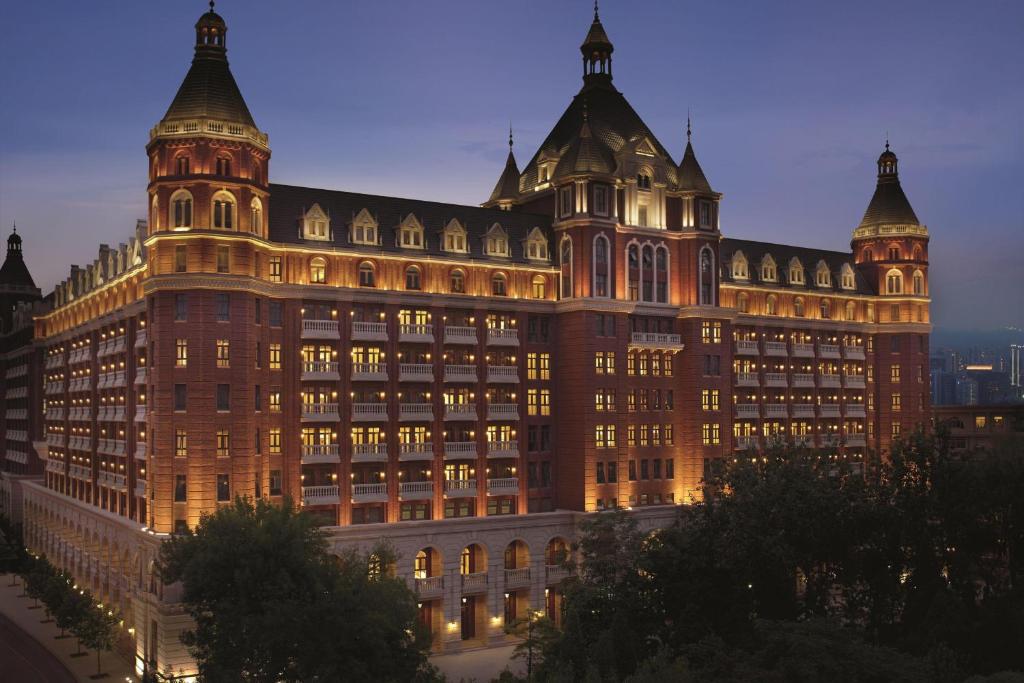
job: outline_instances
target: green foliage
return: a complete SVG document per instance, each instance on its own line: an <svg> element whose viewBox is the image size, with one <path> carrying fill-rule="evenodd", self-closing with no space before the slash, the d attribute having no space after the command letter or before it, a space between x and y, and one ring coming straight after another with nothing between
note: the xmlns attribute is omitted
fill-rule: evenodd
<svg viewBox="0 0 1024 683"><path fill-rule="evenodd" d="M159 569L164 583L182 582L182 601L195 621L195 629L183 637L205 680L266 681L394 681L427 680L433 675L426 665L427 635L418 624L416 598L403 581L375 568L390 566L394 554L387 546L377 546L369 556L350 551L339 557L328 555L325 540L308 515L296 511L288 500L283 506L237 499L234 504L202 519L194 533L171 538L161 546Z"/></svg>

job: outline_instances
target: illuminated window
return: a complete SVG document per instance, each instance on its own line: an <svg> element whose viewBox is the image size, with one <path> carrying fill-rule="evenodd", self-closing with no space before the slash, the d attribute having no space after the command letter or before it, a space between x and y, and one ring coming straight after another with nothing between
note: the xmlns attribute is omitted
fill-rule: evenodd
<svg viewBox="0 0 1024 683"><path fill-rule="evenodd" d="M351 239L354 244L361 245L376 245L378 242L378 225L376 220L366 209L362 209L352 222L351 231Z"/></svg>
<svg viewBox="0 0 1024 683"><path fill-rule="evenodd" d="M897 412L901 411L902 404L901 399L901 394L898 392L896 392L891 395L891 404L893 412Z"/></svg>
<svg viewBox="0 0 1024 683"><path fill-rule="evenodd" d="M831 273L828 267L823 261L820 260L816 268L816 285L819 287L831 287Z"/></svg>
<svg viewBox="0 0 1024 683"><path fill-rule="evenodd" d="M731 266L732 278L740 280L745 280L749 278L748 262L742 251L738 251L733 254L731 262Z"/></svg>
<svg viewBox="0 0 1024 683"><path fill-rule="evenodd" d="M399 245L404 248L408 248L421 249L425 248L425 243L423 227L414 215L410 214L401 225L399 232Z"/></svg>
<svg viewBox="0 0 1024 683"><path fill-rule="evenodd" d="M762 259L761 266L761 281L773 283L777 281L777 267L773 258L770 254L766 254Z"/></svg>
<svg viewBox="0 0 1024 683"><path fill-rule="evenodd" d="M845 290L852 290L855 286L855 276L852 268L848 263L844 263L841 269L841 287Z"/></svg>
<svg viewBox="0 0 1024 683"><path fill-rule="evenodd" d="M176 429L175 436L175 456L183 457L187 456L188 446L188 442L187 431L183 429Z"/></svg>
<svg viewBox="0 0 1024 683"><path fill-rule="evenodd" d="M540 403L540 415L545 416L549 416L551 413L550 398L550 390L546 389L541 389L539 393Z"/></svg>
<svg viewBox="0 0 1024 683"><path fill-rule="evenodd" d="M546 298L546 289L547 279L542 275L538 274L533 277L531 284L531 294L534 299L542 299Z"/></svg>
<svg viewBox="0 0 1024 683"><path fill-rule="evenodd" d="M978 429L984 429L987 423L986 416L982 415L976 415L975 418L975 427Z"/></svg>
<svg viewBox="0 0 1024 683"><path fill-rule="evenodd" d="M268 395L269 412L281 412L281 392L277 390L274 391L270 391Z"/></svg>
<svg viewBox="0 0 1024 683"><path fill-rule="evenodd" d="M458 269L455 269L450 272L450 291L453 293L465 293L465 275L463 271Z"/></svg>
<svg viewBox="0 0 1024 683"><path fill-rule="evenodd" d="M527 394L527 411L528 415L534 416L538 414L538 389L528 389Z"/></svg>
<svg viewBox="0 0 1024 683"><path fill-rule="evenodd" d="M277 370L281 369L281 343L271 343L268 350L269 354L269 369L273 370Z"/></svg>
<svg viewBox="0 0 1024 683"><path fill-rule="evenodd" d="M421 290L421 272L418 266L410 266L406 269L405 276L405 288L408 290Z"/></svg>
<svg viewBox="0 0 1024 683"><path fill-rule="evenodd" d="M282 282L282 261L280 256L271 256L268 261L269 267L269 277L272 282Z"/></svg>
<svg viewBox="0 0 1024 683"><path fill-rule="evenodd" d="M802 264L795 256L790 262L788 272L790 284L804 284L804 269Z"/></svg>
<svg viewBox="0 0 1024 683"><path fill-rule="evenodd" d="M457 219L452 219L444 229L442 238L443 250L454 253L467 253L468 249L467 234L465 229Z"/></svg>
<svg viewBox="0 0 1024 683"><path fill-rule="evenodd" d="M310 282L316 284L322 284L326 282L326 260L321 257L314 257L310 262Z"/></svg>
<svg viewBox="0 0 1024 683"><path fill-rule="evenodd" d="M901 424L897 422L893 422L891 428L891 433L894 438L900 436L901 432ZM870 427L870 422L869 425Z"/></svg>
<svg viewBox="0 0 1024 683"><path fill-rule="evenodd" d="M268 433L268 440L269 452L272 454L281 454L281 432L280 428L271 428Z"/></svg>
<svg viewBox="0 0 1024 683"><path fill-rule="evenodd" d="M606 425L595 425L595 448L616 448L616 427L613 423Z"/></svg>
<svg viewBox="0 0 1024 683"><path fill-rule="evenodd" d="M891 382L899 382L901 379L901 367L898 363L891 366Z"/></svg>
<svg viewBox="0 0 1024 683"><path fill-rule="evenodd" d="M175 348L175 367L187 367L188 355L188 344L187 339L176 339Z"/></svg>
<svg viewBox="0 0 1024 683"><path fill-rule="evenodd" d="M666 353L663 358L663 374L667 377L671 377L673 373L673 357L671 353Z"/></svg>
<svg viewBox="0 0 1024 683"><path fill-rule="evenodd" d="M497 296L507 296L507 280L504 274L500 273L493 274L491 286L492 295Z"/></svg>
<svg viewBox="0 0 1024 683"><path fill-rule="evenodd" d="M507 234L499 224L495 223L488 231L484 237L484 251L485 255L492 256L506 257L511 256L509 241Z"/></svg>
<svg viewBox="0 0 1024 683"><path fill-rule="evenodd" d="M235 203L234 197L230 193L221 191L214 194L213 201L213 227L219 229L234 229Z"/></svg>
<svg viewBox="0 0 1024 683"><path fill-rule="evenodd" d="M229 340L223 339L218 339L216 342L216 363L217 367L222 368L230 367L230 344Z"/></svg>
<svg viewBox="0 0 1024 683"><path fill-rule="evenodd" d="M216 434L216 453L217 457L226 457L230 455L230 432L226 429L219 429Z"/></svg>
<svg viewBox="0 0 1024 683"><path fill-rule="evenodd" d="M359 265L358 274L358 282L360 287L374 287L376 286L374 265L369 262L363 262Z"/></svg>
<svg viewBox="0 0 1024 683"><path fill-rule="evenodd" d="M319 205L318 203L314 203L303 217L303 239L326 241L330 238L330 218Z"/></svg>
<svg viewBox="0 0 1024 683"><path fill-rule="evenodd" d="M718 389L704 389L702 392L702 410L707 411L715 411L719 410L720 392Z"/></svg>
<svg viewBox="0 0 1024 683"><path fill-rule="evenodd" d="M720 425L716 423L704 423L702 426L702 439L703 445L716 445L720 444Z"/></svg>
<svg viewBox="0 0 1024 683"><path fill-rule="evenodd" d="M705 344L721 342L721 322L704 322L702 322L701 335L701 341Z"/></svg>
<svg viewBox="0 0 1024 683"><path fill-rule="evenodd" d="M548 260L549 256L547 239L538 227L534 227L530 232L526 241L526 258L533 260Z"/></svg>

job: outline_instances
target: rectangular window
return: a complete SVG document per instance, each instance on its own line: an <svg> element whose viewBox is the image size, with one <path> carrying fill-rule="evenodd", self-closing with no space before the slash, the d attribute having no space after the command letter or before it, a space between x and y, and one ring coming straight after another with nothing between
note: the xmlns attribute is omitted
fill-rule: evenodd
<svg viewBox="0 0 1024 683"><path fill-rule="evenodd" d="M647 480L650 478L649 474L649 461L646 459L642 459L640 462L640 480Z"/></svg>
<svg viewBox="0 0 1024 683"><path fill-rule="evenodd" d="M269 346L269 368L272 370L280 370L282 366L281 363L281 343L271 343Z"/></svg>
<svg viewBox="0 0 1024 683"><path fill-rule="evenodd" d="M216 432L216 457L228 457L230 454L230 432L226 429L221 429Z"/></svg>
<svg viewBox="0 0 1024 683"><path fill-rule="evenodd" d="M637 481L637 468L635 460L628 460L628 477L629 481Z"/></svg>
<svg viewBox="0 0 1024 683"><path fill-rule="evenodd" d="M177 412L183 412L187 410L187 384L174 384L174 410Z"/></svg>
<svg viewBox="0 0 1024 683"><path fill-rule="evenodd" d="M282 282L282 261L280 256L271 256L268 261L269 279L274 282Z"/></svg>
<svg viewBox="0 0 1024 683"><path fill-rule="evenodd" d="M229 273L229 247L218 245L216 251L216 265L218 273Z"/></svg>
<svg viewBox="0 0 1024 683"><path fill-rule="evenodd" d="M704 376L720 376L720 356L716 355L704 355Z"/></svg>
<svg viewBox="0 0 1024 683"><path fill-rule="evenodd" d="M665 460L665 479L674 479L674 459L669 458Z"/></svg>
<svg viewBox="0 0 1024 683"><path fill-rule="evenodd" d="M891 381L895 383L900 382L901 378L901 367L898 363L891 366Z"/></svg>
<svg viewBox="0 0 1024 683"><path fill-rule="evenodd" d="M229 474L217 474L217 502L225 502L230 501L230 497Z"/></svg>
<svg viewBox="0 0 1024 683"><path fill-rule="evenodd" d="M703 445L716 445L720 444L720 425L716 423L704 423L702 426L702 439Z"/></svg>
<svg viewBox="0 0 1024 683"><path fill-rule="evenodd" d="M175 456L179 457L183 457L187 456L188 442L187 431L183 429L176 429L175 436Z"/></svg>
<svg viewBox="0 0 1024 683"><path fill-rule="evenodd" d="M281 454L281 432L280 428L273 428L268 431L268 442L269 452L272 454Z"/></svg>
<svg viewBox="0 0 1024 683"><path fill-rule="evenodd" d="M226 412L230 411L230 385L222 383L217 385L217 410L220 412Z"/></svg>
<svg viewBox="0 0 1024 683"><path fill-rule="evenodd" d="M187 498L187 482L186 475L182 474L178 474L175 478L174 502L186 502Z"/></svg>
<svg viewBox="0 0 1024 683"><path fill-rule="evenodd" d="M283 318L282 311L282 304L278 301L271 301L268 305L269 324L273 327L281 327Z"/></svg>
<svg viewBox="0 0 1024 683"><path fill-rule="evenodd" d="M717 343L721 343L721 322L710 322L706 321L702 323L701 336L701 340L703 344Z"/></svg>
<svg viewBox="0 0 1024 683"><path fill-rule="evenodd" d="M218 368L226 368L230 367L230 345L229 340L223 339L218 339L216 342L216 364Z"/></svg>
<svg viewBox="0 0 1024 683"><path fill-rule="evenodd" d="M176 339L175 346L175 367L187 367L188 355L188 344L187 339Z"/></svg>
<svg viewBox="0 0 1024 683"><path fill-rule="evenodd" d="M281 412L281 394L280 390L273 390L269 392L268 399L268 403L270 412Z"/></svg>
<svg viewBox="0 0 1024 683"><path fill-rule="evenodd" d="M702 402L702 410L707 411L715 411L719 410L720 391L716 389L704 389L701 396Z"/></svg>
<svg viewBox="0 0 1024 683"><path fill-rule="evenodd" d="M261 385L257 384L254 387L254 411L258 412L262 411L262 398Z"/></svg>
<svg viewBox="0 0 1024 683"><path fill-rule="evenodd" d="M896 392L891 395L891 401L892 409L895 413L901 411L902 404L901 401L901 394L898 392Z"/></svg>
<svg viewBox="0 0 1024 683"><path fill-rule="evenodd" d="M182 273L187 272L187 247L184 245L175 245L175 272Z"/></svg>
<svg viewBox="0 0 1024 683"><path fill-rule="evenodd" d="M175 321L187 321L187 294L175 294Z"/></svg>
<svg viewBox="0 0 1024 683"><path fill-rule="evenodd" d="M538 415L538 390L534 389L528 389L527 394L527 414L533 416Z"/></svg>
<svg viewBox="0 0 1024 683"><path fill-rule="evenodd" d="M230 321L230 294L223 292L217 292L215 295L216 321L220 322L225 322Z"/></svg>
<svg viewBox="0 0 1024 683"><path fill-rule="evenodd" d="M281 470L271 470L270 474L269 489L270 495L281 495L282 491L282 481Z"/></svg>
<svg viewBox="0 0 1024 683"><path fill-rule="evenodd" d="M551 412L550 395L550 390L546 389L541 389L539 393L540 401L540 415L545 416L550 416Z"/></svg>
<svg viewBox="0 0 1024 683"><path fill-rule="evenodd" d="M606 483L604 471L604 462L596 462L596 484L602 484Z"/></svg>
<svg viewBox="0 0 1024 683"><path fill-rule="evenodd" d="M254 299L254 320L255 324L261 324L262 312L262 308L261 301L258 297Z"/></svg>
<svg viewBox="0 0 1024 683"><path fill-rule="evenodd" d="M674 445L674 428L672 424L663 425L663 436L665 445L670 446Z"/></svg>

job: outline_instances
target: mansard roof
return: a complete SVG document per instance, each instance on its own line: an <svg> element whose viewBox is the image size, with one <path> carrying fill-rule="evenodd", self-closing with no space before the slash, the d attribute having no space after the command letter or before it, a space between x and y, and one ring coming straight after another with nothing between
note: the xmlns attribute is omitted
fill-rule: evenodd
<svg viewBox="0 0 1024 683"><path fill-rule="evenodd" d="M331 219L331 244L336 247L365 252L369 255L376 253L409 253L411 258L420 258L424 253L439 256L452 256L441 249L440 234L453 218L467 230L469 258L491 259L504 263L512 262L527 263L523 242L534 227L538 227L551 241L551 216L421 200L278 184L270 184L271 201L268 220L269 238L275 242L299 244L306 242L302 238L302 215L316 202ZM352 241L347 227L364 208L377 220L380 236L378 246L356 245ZM398 246L397 234L399 227L411 213L425 227L426 249L408 250ZM483 238L497 224L508 234L511 258L497 258L483 254ZM323 244L322 240L311 243Z"/></svg>
<svg viewBox="0 0 1024 683"><path fill-rule="evenodd" d="M734 282L730 266L733 255L740 250L748 261L749 277L742 283L803 290L809 293L827 291L850 294L876 294L870 284L854 266L854 256L851 252L826 250L741 239L723 238L720 245L721 282ZM771 255L777 266L777 282L766 282L761 279L760 265L763 257L767 254ZM816 284L814 275L821 260L827 265L832 276L829 287L821 287ZM803 267L805 280L801 283L790 283L788 273L790 261L795 258ZM854 289L843 289L841 285L841 273L844 264L849 264L854 273Z"/></svg>

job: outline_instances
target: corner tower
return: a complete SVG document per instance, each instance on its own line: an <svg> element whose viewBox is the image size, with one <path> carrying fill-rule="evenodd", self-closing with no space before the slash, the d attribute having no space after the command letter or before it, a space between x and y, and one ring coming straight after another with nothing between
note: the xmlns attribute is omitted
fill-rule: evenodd
<svg viewBox="0 0 1024 683"><path fill-rule="evenodd" d="M269 194L268 183L270 150L267 135L258 129L229 68L226 56L226 22L215 11L211 0L210 10L202 15L195 25L196 39L192 64L165 115L151 131L147 151L150 160L149 179L150 233L212 229L248 233L266 237Z"/></svg>

